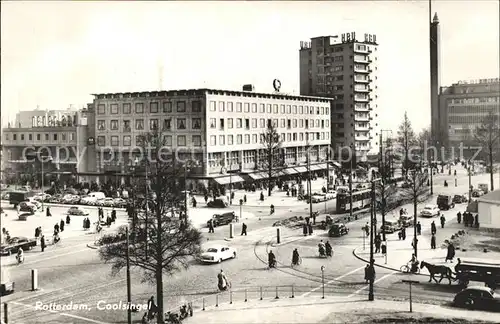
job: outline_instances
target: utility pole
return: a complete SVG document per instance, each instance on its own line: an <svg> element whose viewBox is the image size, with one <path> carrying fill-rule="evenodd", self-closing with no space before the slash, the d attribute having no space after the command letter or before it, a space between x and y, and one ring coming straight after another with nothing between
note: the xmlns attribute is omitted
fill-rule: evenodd
<svg viewBox="0 0 500 324"><path fill-rule="evenodd" d="M374 241L374 209L372 206L371 210L370 225L370 266L372 271L374 272L374 247L373 249ZM372 275L370 276L369 285L369 301L373 301L374 299L374 276ZM374 206L376 201L375 196L375 182L372 178L371 185L371 205Z"/></svg>
<svg viewBox="0 0 500 324"><path fill-rule="evenodd" d="M306 160L307 164L308 182L308 188L309 208L309 216L312 221L313 212L312 205L312 199L311 194L312 196L311 182L310 163L310 153L309 148L310 150L309 143L307 143L307 151Z"/></svg>
<svg viewBox="0 0 500 324"><path fill-rule="evenodd" d="M468 193L468 204L472 203L471 202L472 189L471 178L470 160L469 159L467 168L468 174L468 186L469 184Z"/></svg>
<svg viewBox="0 0 500 324"><path fill-rule="evenodd" d="M383 153L383 142L382 131L381 129L380 136L380 155L379 172L381 176L381 206L382 222L382 226L384 226L385 222L385 189L385 180L386 174L385 161ZM386 232L384 229L382 232L382 239L385 243L386 239Z"/></svg>
<svg viewBox="0 0 500 324"><path fill-rule="evenodd" d="M130 254L129 229L127 225L126 230L126 242L127 246L126 253L126 270L127 292L127 312L128 324L132 324L132 319L131 298L131 288L130 267L130 257L129 252Z"/></svg>
<svg viewBox="0 0 500 324"><path fill-rule="evenodd" d="M328 146L327 149L327 189L327 193L330 187L330 172L329 168L330 156L330 146ZM326 209L325 212L326 214Z"/></svg>
<svg viewBox="0 0 500 324"><path fill-rule="evenodd" d="M352 219L353 213L353 203L352 186L352 180L353 166L352 157L351 157L350 161L350 165L349 182L349 188L350 206L350 211L349 211L351 219Z"/></svg>
<svg viewBox="0 0 500 324"><path fill-rule="evenodd" d="M418 247L417 230L417 197L418 194L417 189L417 182L416 184L417 178L417 174L415 170L412 170L412 186L413 196L414 216L414 222L413 226L414 232L414 238L413 242L414 248L414 254L416 258L418 256L418 252L417 245Z"/></svg>
<svg viewBox="0 0 500 324"><path fill-rule="evenodd" d="M430 192L432 196L433 193L433 169L432 162L430 156L429 157L429 161L430 177Z"/></svg>

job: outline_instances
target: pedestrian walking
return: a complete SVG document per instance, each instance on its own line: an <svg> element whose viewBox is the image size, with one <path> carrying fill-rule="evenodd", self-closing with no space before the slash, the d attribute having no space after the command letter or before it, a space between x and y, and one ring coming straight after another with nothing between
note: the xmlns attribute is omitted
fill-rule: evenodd
<svg viewBox="0 0 500 324"><path fill-rule="evenodd" d="M312 217L313 221L313 225L317 224L316 223L316 218L317 214L314 212L313 211Z"/></svg>
<svg viewBox="0 0 500 324"><path fill-rule="evenodd" d="M71 220L69 215L67 215L66 218L66 224L69 225Z"/></svg>
<svg viewBox="0 0 500 324"><path fill-rule="evenodd" d="M432 234L431 239L431 249L436 249L436 238L434 234Z"/></svg>
<svg viewBox="0 0 500 324"><path fill-rule="evenodd" d="M213 220L212 218L209 222L208 226L209 228L209 232L207 233L214 233L214 227Z"/></svg>
<svg viewBox="0 0 500 324"><path fill-rule="evenodd" d="M61 219L60 224L60 231L63 232L64 230L65 223L63 219Z"/></svg>
<svg viewBox="0 0 500 324"><path fill-rule="evenodd" d="M450 242L448 245L447 250L447 254L445 260L446 263L449 259L452 263L455 256L455 249L454 245Z"/></svg>
<svg viewBox="0 0 500 324"><path fill-rule="evenodd" d="M192 197L192 204L193 208L196 208L197 204L197 202L195 198L196 197Z"/></svg>
<svg viewBox="0 0 500 324"><path fill-rule="evenodd" d="M313 231L313 226L310 222L308 225L308 234L311 235L312 235Z"/></svg>
<svg viewBox="0 0 500 324"><path fill-rule="evenodd" d="M378 236L375 239L375 253L380 253L381 242L381 238L380 235L376 235Z"/></svg>
<svg viewBox="0 0 500 324"><path fill-rule="evenodd" d="M459 225L461 222L462 215L460 211L457 213L457 221Z"/></svg>
<svg viewBox="0 0 500 324"><path fill-rule="evenodd" d="M445 222L446 220L444 215L441 215L440 219L441 227L442 228L444 228Z"/></svg>
<svg viewBox="0 0 500 324"><path fill-rule="evenodd" d="M307 236L308 232L308 225L305 223L303 223L303 235L306 236Z"/></svg>
<svg viewBox="0 0 500 324"><path fill-rule="evenodd" d="M207 205L208 202L208 196L206 193L204 196L204 200Z"/></svg>
<svg viewBox="0 0 500 324"><path fill-rule="evenodd" d="M368 283L369 281L369 274L370 268L368 264L367 264L364 270L364 277L365 283Z"/></svg>
<svg viewBox="0 0 500 324"><path fill-rule="evenodd" d="M241 237L242 236L244 235L247 236L247 225L244 223L242 223Z"/></svg>
<svg viewBox="0 0 500 324"><path fill-rule="evenodd" d="M60 229L59 225L57 222L54 226L54 232L55 232L59 233Z"/></svg>
<svg viewBox="0 0 500 324"><path fill-rule="evenodd" d="M246 205L247 202L247 198L246 194L244 194L243 201Z"/></svg>
<svg viewBox="0 0 500 324"><path fill-rule="evenodd" d="M417 235L421 235L421 223L418 221L416 225Z"/></svg>
<svg viewBox="0 0 500 324"><path fill-rule="evenodd" d="M436 226L434 221L432 221L431 226L431 235L434 234L436 234Z"/></svg>
<svg viewBox="0 0 500 324"><path fill-rule="evenodd" d="M403 227L402 232L402 239L405 240L406 238L406 228Z"/></svg>
<svg viewBox="0 0 500 324"><path fill-rule="evenodd" d="M46 217L51 217L52 216L51 211L49 206L47 206L46 211Z"/></svg>
<svg viewBox="0 0 500 324"><path fill-rule="evenodd" d="M476 214L474 220L475 218L475 224L474 224L476 228L479 228L479 223L478 214Z"/></svg>
<svg viewBox="0 0 500 324"><path fill-rule="evenodd" d="M45 241L45 237L42 233L41 240L41 252L44 252L46 245Z"/></svg>
<svg viewBox="0 0 500 324"><path fill-rule="evenodd" d="M106 224L108 228L110 227L112 222L112 218L108 215L106 219Z"/></svg>

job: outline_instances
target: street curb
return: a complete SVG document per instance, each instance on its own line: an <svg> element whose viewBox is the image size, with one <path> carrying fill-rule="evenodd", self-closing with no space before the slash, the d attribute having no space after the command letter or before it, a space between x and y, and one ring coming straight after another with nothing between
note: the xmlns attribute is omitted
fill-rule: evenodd
<svg viewBox="0 0 500 324"><path fill-rule="evenodd" d="M397 269L387 266L376 263L374 263L375 266L388 270L400 273L413 275L417 275L427 277L429 276L424 274L418 273L419 274L412 273L408 273L404 272L399 269ZM359 256L356 251L362 247L358 247L354 249L353 248L352 254L359 260L363 262L368 264L369 262L369 261Z"/></svg>
<svg viewBox="0 0 500 324"><path fill-rule="evenodd" d="M97 250L99 248L93 245L87 244L86 244L87 247L91 249Z"/></svg>

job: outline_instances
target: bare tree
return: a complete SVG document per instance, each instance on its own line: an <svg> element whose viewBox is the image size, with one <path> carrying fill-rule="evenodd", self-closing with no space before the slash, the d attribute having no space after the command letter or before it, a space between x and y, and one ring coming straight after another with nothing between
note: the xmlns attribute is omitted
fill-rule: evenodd
<svg viewBox="0 0 500 324"><path fill-rule="evenodd" d="M424 128L418 135L416 141L416 143L419 149L420 159L420 167L422 167L422 163L426 156L430 159L430 157L426 151L426 150L431 142L431 132L429 128Z"/></svg>
<svg viewBox="0 0 500 324"><path fill-rule="evenodd" d="M414 210L414 238L416 241L417 235L417 231L416 227L417 221L417 205L425 201L428 197L428 174L426 173L419 172L416 170L410 170L410 176L409 178L410 186L403 191L405 198L410 200L413 202ZM417 242L414 242L414 253L417 257L417 247L418 239Z"/></svg>
<svg viewBox="0 0 500 324"><path fill-rule="evenodd" d="M407 112L405 112L403 120L399 127L398 132L398 136L397 140L401 151L403 155L403 163L402 165L404 170L405 175L407 175L409 170L411 166L409 154L411 149L415 142L415 135L411 123L410 119L408 117Z"/></svg>
<svg viewBox="0 0 500 324"><path fill-rule="evenodd" d="M272 124L270 120L268 120L268 126L265 132L261 134L261 138L264 154L265 159L261 164L266 168L268 177L268 196L271 196L272 192L273 175L283 166L284 162L281 156L281 151L282 141L277 130L277 126Z"/></svg>
<svg viewBox="0 0 500 324"><path fill-rule="evenodd" d="M488 116L485 118L480 126L476 128L474 136L476 140L482 147L482 151L488 158L489 165L490 181L491 191L495 190L494 189L494 180L493 160L494 154L500 135L499 120L499 116L494 114L491 111Z"/></svg>
<svg viewBox="0 0 500 324"><path fill-rule="evenodd" d="M129 247L123 239L123 231L101 240L102 245L99 251L101 258L106 262L112 263L112 274L116 274L126 266L128 248L130 266L142 269L145 281L156 284L158 309L157 318L157 323L163 323L163 274L170 275L188 266L188 261L199 254L201 247L201 232L192 227L190 223L181 218L180 214L184 207L184 184L178 180L183 178L184 168L172 158L159 155L165 139L157 130L141 135L140 139L142 147L151 153L150 157L156 157L153 161L147 158L152 175L148 189L155 193L151 199L146 192L145 198L152 200L145 205L153 207L151 211L147 208L142 212L138 212L138 221L143 224L142 230L134 234L133 242ZM136 191L146 190L145 186L140 186Z"/></svg>
<svg viewBox="0 0 500 324"><path fill-rule="evenodd" d="M379 174L381 178L381 181L377 183L375 189L376 199L379 203L378 204L378 209L380 210L382 217L382 225L386 224L385 223L385 217L386 213L394 208L399 204L397 201L398 193L396 182L392 183L391 170L391 166L390 161L382 157L379 167ZM386 239L386 234L384 230L382 233L384 242Z"/></svg>

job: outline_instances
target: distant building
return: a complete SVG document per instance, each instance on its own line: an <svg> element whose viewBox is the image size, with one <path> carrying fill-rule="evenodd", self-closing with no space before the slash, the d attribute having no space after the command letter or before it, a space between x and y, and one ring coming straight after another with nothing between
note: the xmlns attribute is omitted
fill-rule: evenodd
<svg viewBox="0 0 500 324"><path fill-rule="evenodd" d="M365 156L368 152L378 151L378 141L379 127L377 119L377 72L378 46L376 35L365 34L360 41L357 34L353 32L335 36L324 36L311 38L310 42L301 42L299 51L300 65L300 95L328 97L336 99L331 113L332 146L337 147L350 146L354 144L357 155Z"/></svg>
<svg viewBox="0 0 500 324"><path fill-rule="evenodd" d="M22 128L37 127L48 126L62 120L63 116L67 120L74 117L78 110L72 106L68 108L63 110L44 110L38 108L34 110L22 111L18 112L16 115L15 123L11 126L15 128Z"/></svg>
<svg viewBox="0 0 500 324"><path fill-rule="evenodd" d="M460 81L448 87L441 87L439 102L441 120L440 129L442 129L441 136L441 143L448 148L454 148L456 153L462 142L465 149L469 146L477 146L477 141L474 140L474 132L477 127L481 125L486 117L492 112L495 116L500 116L500 81L497 77L496 79L485 79L474 81Z"/></svg>
<svg viewBox="0 0 500 324"><path fill-rule="evenodd" d="M479 198L478 199L478 217L479 223L481 228L493 228L500 229L500 190L495 190Z"/></svg>
<svg viewBox="0 0 500 324"><path fill-rule="evenodd" d="M268 176L258 172L264 171L261 164L266 157L260 137L266 130L269 123L275 125L283 142L282 149L283 166L288 167L288 173L295 174L305 173L305 150L308 144L312 146L311 161L316 171L326 169L327 148L330 142L330 122L331 98L324 98L286 95L278 93L256 93L249 87L245 87L245 91L234 91L210 89L201 89L99 94L94 94L96 153L95 165L88 166L101 173L128 174L134 167L139 156L139 136L157 129L165 136L166 146L179 153L179 159L192 158L199 164L191 169L190 176L200 180L213 180L220 184L245 181L239 176L228 176L228 170L258 180Z"/></svg>

